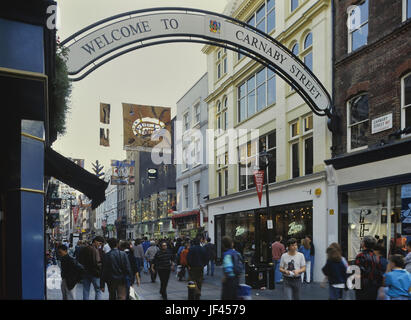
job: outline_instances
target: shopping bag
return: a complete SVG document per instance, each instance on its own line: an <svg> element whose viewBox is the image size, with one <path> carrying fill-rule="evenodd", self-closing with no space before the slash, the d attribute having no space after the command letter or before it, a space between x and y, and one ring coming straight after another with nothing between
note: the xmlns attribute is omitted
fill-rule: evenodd
<svg viewBox="0 0 411 320"><path fill-rule="evenodd" d="M139 300L139 297L133 287L132 285L130 288L130 290L129 294L130 300Z"/></svg>

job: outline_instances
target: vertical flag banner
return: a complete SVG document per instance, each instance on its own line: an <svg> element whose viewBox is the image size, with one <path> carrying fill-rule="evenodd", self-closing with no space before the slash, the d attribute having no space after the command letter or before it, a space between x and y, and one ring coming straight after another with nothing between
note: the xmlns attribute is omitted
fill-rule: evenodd
<svg viewBox="0 0 411 320"><path fill-rule="evenodd" d="M123 103L123 119L124 141L124 150L134 150L150 152L160 141L156 140L152 141L152 134L157 132L162 129L166 129L171 135L171 109L167 107L147 106Z"/></svg>
<svg viewBox="0 0 411 320"><path fill-rule="evenodd" d="M100 103L100 122L106 124L110 124L110 104Z"/></svg>
<svg viewBox="0 0 411 320"><path fill-rule="evenodd" d="M260 205L261 207L261 200L263 191L264 177L264 171L262 170L258 170L254 172L254 180L256 187L257 192Z"/></svg>
<svg viewBox="0 0 411 320"><path fill-rule="evenodd" d="M403 185L401 188L401 223L402 229L401 234L404 236L410 236L411 234L411 184L407 184L409 185Z"/></svg>
<svg viewBox="0 0 411 320"><path fill-rule="evenodd" d="M134 172L135 161L123 161L113 160L111 161L112 171L111 184L114 185L123 185L134 184L135 181Z"/></svg>
<svg viewBox="0 0 411 320"><path fill-rule="evenodd" d="M100 128L100 145L103 146L109 147L110 146L109 139L109 129Z"/></svg>

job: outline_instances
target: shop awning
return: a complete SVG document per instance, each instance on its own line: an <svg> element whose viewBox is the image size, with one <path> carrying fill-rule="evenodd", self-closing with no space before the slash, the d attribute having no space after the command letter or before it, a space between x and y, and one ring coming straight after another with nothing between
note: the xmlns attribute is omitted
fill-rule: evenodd
<svg viewBox="0 0 411 320"><path fill-rule="evenodd" d="M173 228L175 228L175 224L177 219L182 219L186 217L193 216L197 216L197 223L200 224L200 214L199 210L192 210L194 211L184 212L186 213L177 214L172 217L172 220Z"/></svg>
<svg viewBox="0 0 411 320"><path fill-rule="evenodd" d="M45 151L45 175L55 178L86 195L90 199L92 200L92 209L97 208L101 203L105 201L105 191L108 186L108 183L100 179L95 175L89 172L55 151L49 147Z"/></svg>

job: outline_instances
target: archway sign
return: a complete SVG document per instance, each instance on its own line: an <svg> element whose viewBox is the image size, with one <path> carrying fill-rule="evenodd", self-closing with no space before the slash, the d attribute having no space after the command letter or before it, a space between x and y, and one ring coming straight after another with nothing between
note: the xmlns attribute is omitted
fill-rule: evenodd
<svg viewBox="0 0 411 320"><path fill-rule="evenodd" d="M322 116L326 115L331 118L333 109L330 96L324 87L314 74L296 56L280 43L268 35L253 27L243 22L228 16L203 10L195 9L168 7L170 8L156 8L133 11L117 15L97 22L81 30L61 43L69 49L67 64L69 74L72 81L80 80L105 63L121 55L136 49L153 45L174 42L191 42L215 45L239 52L259 62L274 71L294 88L308 104L315 114Z"/></svg>

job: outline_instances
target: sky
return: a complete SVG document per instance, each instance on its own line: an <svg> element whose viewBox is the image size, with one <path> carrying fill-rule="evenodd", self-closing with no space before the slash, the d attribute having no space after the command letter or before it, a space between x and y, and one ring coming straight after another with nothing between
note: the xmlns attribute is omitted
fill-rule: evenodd
<svg viewBox="0 0 411 320"><path fill-rule="evenodd" d="M77 159L85 159L85 169L92 171L92 164L97 160L104 165L104 170L108 170L110 166L110 160L123 160L127 157L123 147L122 103L128 103L172 107L172 118L175 114L175 107L177 102L207 70L206 65L206 57L201 51L203 44L180 44L166 44L140 49L121 56L111 61L94 71L81 81L73 82L70 109L66 119L66 132L64 136L59 136L53 145L53 149L65 156ZM58 0L59 10L58 35L62 41L81 29L99 20L121 13L145 8L173 6L177 7L196 8L222 13L228 0L91 0ZM99 114L100 102L111 104L110 125L100 124ZM110 128L110 147L99 146L99 131L100 127Z"/></svg>

